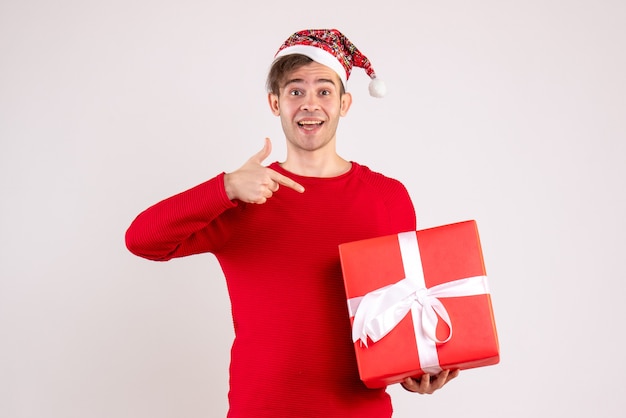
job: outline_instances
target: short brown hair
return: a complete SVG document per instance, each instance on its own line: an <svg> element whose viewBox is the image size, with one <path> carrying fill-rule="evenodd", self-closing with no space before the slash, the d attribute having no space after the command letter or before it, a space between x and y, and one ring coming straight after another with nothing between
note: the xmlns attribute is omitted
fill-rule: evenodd
<svg viewBox="0 0 626 418"><path fill-rule="evenodd" d="M266 88L268 92L278 96L280 91L280 87L287 75L303 66L310 64L313 60L307 56L300 54L289 54L291 55L286 55L279 58L273 63L268 74L266 82ZM340 91L342 95L346 92L340 80Z"/></svg>

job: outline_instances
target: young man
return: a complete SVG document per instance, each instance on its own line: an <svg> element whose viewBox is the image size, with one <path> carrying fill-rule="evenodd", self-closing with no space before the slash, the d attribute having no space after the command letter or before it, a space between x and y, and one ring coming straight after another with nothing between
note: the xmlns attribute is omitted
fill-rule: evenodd
<svg viewBox="0 0 626 418"><path fill-rule="evenodd" d="M270 140L237 171L219 174L206 182L162 201L144 211L133 221L126 234L127 248L138 256L161 261L209 251L216 256L224 272L231 301L235 335L231 353L229 404L229 418L296 417L379 418L392 416L391 399L384 389L370 390L360 381L356 365L338 250L341 243L416 229L414 207L405 187L399 182L339 156L336 151L336 131L339 119L347 114L353 97L344 90L353 65L362 68L376 81L370 62L337 30L305 30L294 34L280 47L268 76L268 99L271 112L280 118L287 143L286 161L262 165L272 150ZM459 373L444 371L437 376L402 381L404 389L420 393L432 393ZM380 86L370 88L373 96L381 92Z"/></svg>

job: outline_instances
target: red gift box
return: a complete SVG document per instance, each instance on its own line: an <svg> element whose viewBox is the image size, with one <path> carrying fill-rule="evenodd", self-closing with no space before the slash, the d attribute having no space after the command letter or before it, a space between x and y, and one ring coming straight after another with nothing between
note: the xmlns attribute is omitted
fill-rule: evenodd
<svg viewBox="0 0 626 418"><path fill-rule="evenodd" d="M425 373L436 374L443 369L467 369L497 364L499 360L499 347L491 301L476 222L472 220L437 227L341 244L339 250L352 324L354 346L361 380L370 388L377 388L400 382L407 377L417 377Z"/></svg>

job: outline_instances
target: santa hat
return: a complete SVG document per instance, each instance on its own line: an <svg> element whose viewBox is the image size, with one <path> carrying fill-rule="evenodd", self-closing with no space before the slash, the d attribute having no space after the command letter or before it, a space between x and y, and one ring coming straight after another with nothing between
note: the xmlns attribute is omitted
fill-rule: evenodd
<svg viewBox="0 0 626 418"><path fill-rule="evenodd" d="M370 78L369 91L373 97L383 97L386 92L386 84L377 78L369 59L358 50L355 45L346 38L342 33L335 29L310 29L297 32L290 36L281 46L276 54L275 59L292 54L302 54L321 64L328 66L338 74L345 89L353 66L363 68Z"/></svg>

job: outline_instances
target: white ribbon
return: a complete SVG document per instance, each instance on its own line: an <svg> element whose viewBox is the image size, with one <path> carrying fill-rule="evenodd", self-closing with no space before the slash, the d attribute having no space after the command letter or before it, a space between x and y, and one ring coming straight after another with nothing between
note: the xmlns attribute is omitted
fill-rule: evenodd
<svg viewBox="0 0 626 418"><path fill-rule="evenodd" d="M425 372L435 374L441 371L437 351L436 344L448 342L452 336L452 325L448 312L439 298L470 296L489 293L486 276L476 276L452 281L426 288L416 233L412 231L398 234L398 240L405 274L405 278L393 284L382 287L363 296L348 299L349 314L354 317L352 329L353 342L359 341L367 347L367 339L377 342L386 335L411 311L420 365ZM436 333L438 315L448 326L449 332L446 338L442 340L437 338Z"/></svg>

